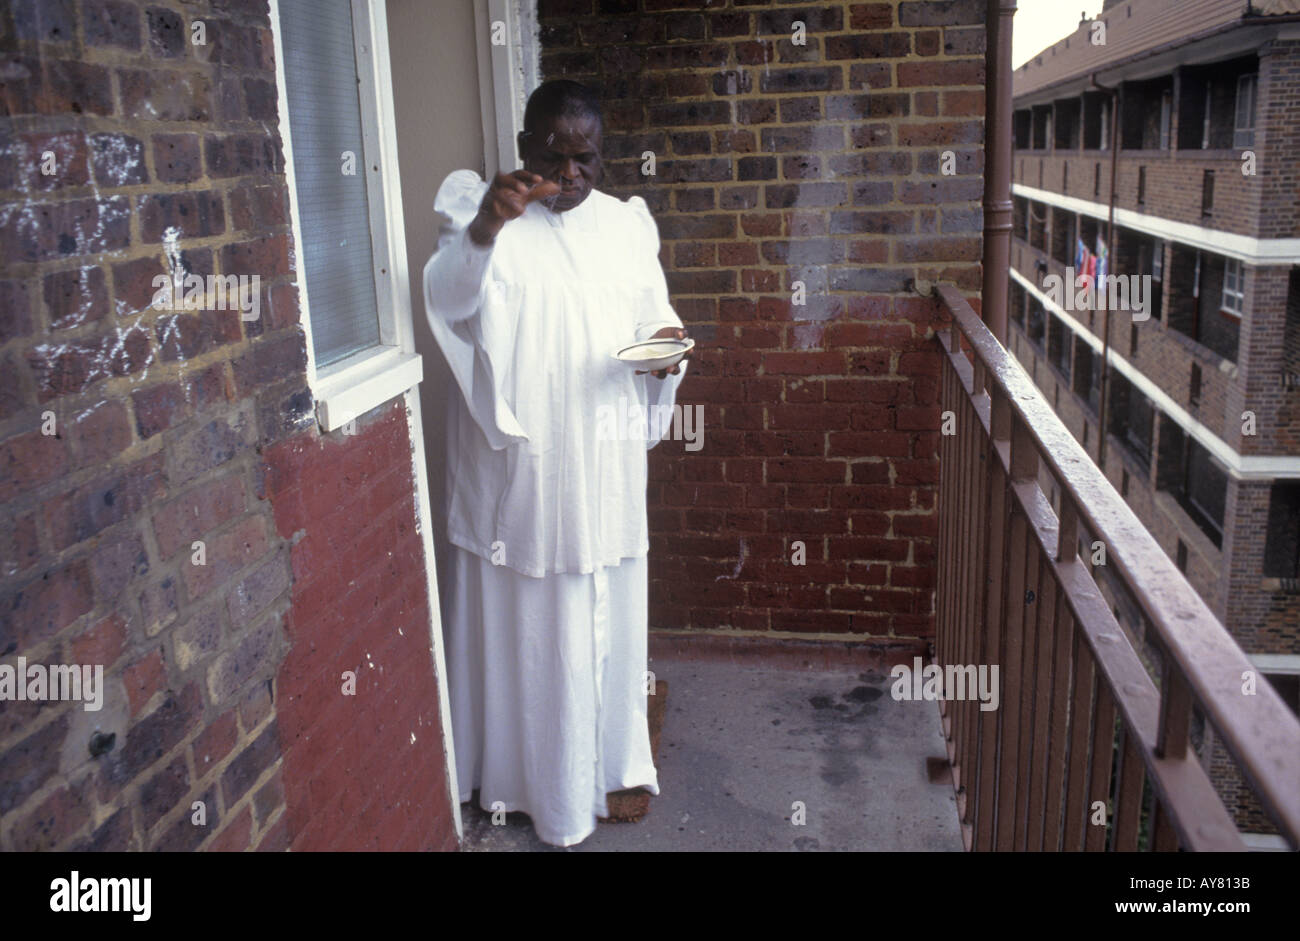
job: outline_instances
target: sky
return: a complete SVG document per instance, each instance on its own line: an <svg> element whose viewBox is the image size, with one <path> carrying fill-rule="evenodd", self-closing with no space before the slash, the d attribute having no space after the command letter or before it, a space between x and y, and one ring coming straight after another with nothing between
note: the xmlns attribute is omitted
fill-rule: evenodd
<svg viewBox="0 0 1300 941"><path fill-rule="evenodd" d="M1090 18L1101 12L1104 0L1018 0L1018 8L1013 20L1013 68L1017 68L1046 48L1075 31L1081 18L1080 13L1085 11Z"/></svg>

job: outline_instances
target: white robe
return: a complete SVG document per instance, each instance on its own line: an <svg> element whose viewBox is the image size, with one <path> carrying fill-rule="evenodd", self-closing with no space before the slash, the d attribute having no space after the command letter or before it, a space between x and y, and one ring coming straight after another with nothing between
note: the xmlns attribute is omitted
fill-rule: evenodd
<svg viewBox="0 0 1300 941"><path fill-rule="evenodd" d="M449 174L434 200L442 221L437 250L424 269L424 291L429 322L455 377L448 428L448 537L454 548L442 594L454 741L462 802L478 787L482 808L527 812L541 840L568 846L587 838L607 811L605 793L637 785L659 793L646 724L646 452L666 430L653 420L667 415L684 372L658 380L611 358L614 350L681 322L669 304L655 224L641 198L621 201L595 190L578 207L558 215L535 201L520 218L507 222L491 247L477 247L466 232L489 185L470 170ZM648 434L634 434L630 414L651 425Z"/></svg>

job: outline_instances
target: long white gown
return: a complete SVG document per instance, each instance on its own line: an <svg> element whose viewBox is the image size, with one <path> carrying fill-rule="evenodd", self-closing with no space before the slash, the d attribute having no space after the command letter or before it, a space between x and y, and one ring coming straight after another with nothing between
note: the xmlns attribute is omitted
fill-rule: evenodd
<svg viewBox="0 0 1300 941"><path fill-rule="evenodd" d="M583 841L607 812L605 793L638 785L659 794L646 720L647 594L646 452L669 430L654 419L666 417L685 371L662 379L640 375L611 356L615 350L681 322L669 304L656 226L641 198L622 201L595 190L575 209L556 214L538 201L504 227L493 245L482 249L466 233L489 185L471 170L450 173L434 200L442 221L437 249L424 269L424 291L429 322L455 377L448 426L448 537L453 547L441 592L456 763L462 802L477 788L481 808L526 812L541 840L564 847Z"/></svg>

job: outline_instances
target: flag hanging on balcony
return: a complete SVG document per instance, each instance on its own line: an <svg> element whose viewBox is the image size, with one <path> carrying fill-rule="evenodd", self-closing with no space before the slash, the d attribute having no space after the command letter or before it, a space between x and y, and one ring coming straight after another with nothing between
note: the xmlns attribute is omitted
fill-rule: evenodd
<svg viewBox="0 0 1300 941"><path fill-rule="evenodd" d="M1074 267L1076 274L1075 278L1076 282L1075 287L1079 287L1086 283L1084 279L1091 275L1090 266L1092 262L1092 256L1082 238L1076 238L1076 253Z"/></svg>
<svg viewBox="0 0 1300 941"><path fill-rule="evenodd" d="M1108 265L1108 250L1106 244L1099 234L1096 240L1097 251L1096 249L1095 267L1092 272L1094 276L1094 284L1099 284L1104 281L1107 275Z"/></svg>

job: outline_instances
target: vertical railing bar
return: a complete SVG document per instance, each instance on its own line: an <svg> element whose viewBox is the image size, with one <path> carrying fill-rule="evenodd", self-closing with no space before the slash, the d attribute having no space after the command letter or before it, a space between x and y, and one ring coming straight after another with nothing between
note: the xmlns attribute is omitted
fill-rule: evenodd
<svg viewBox="0 0 1300 941"><path fill-rule="evenodd" d="M1115 730L1115 703L1106 680L1099 674L1095 674L1096 698L1088 790L1088 810L1089 822L1085 839L1085 850L1091 852L1105 851L1107 844L1107 824L1092 824L1092 804L1099 801L1106 804L1111 795L1110 786ZM1112 808L1108 806L1106 810L1106 818L1109 822Z"/></svg>
<svg viewBox="0 0 1300 941"><path fill-rule="evenodd" d="M986 435L982 423L978 426L975 443L976 463L975 486L971 498L976 514L975 538L971 546L977 557L983 555L989 528L987 515L988 509L987 493L990 465ZM981 641L984 632L981 620L985 604L984 591L988 580L982 574L979 579L972 578L968 604L969 628L965 634L961 664L982 664ZM967 780L974 784L978 761L978 718L980 710L975 704L968 703L963 714L963 731L965 739L964 759L968 764ZM974 787L968 789L968 795L973 795Z"/></svg>
<svg viewBox="0 0 1300 941"><path fill-rule="evenodd" d="M978 459L980 440L983 436L983 426L973 402L970 406L970 419L969 430L965 437L964 450L970 473L962 475L968 486L964 496L966 530L963 534L962 546L971 562L962 586L962 593L959 599L961 613L958 618L962 626L961 641L953 659L958 663L965 663L979 626L977 618L972 618L973 605L982 576L978 561L981 555L974 550L980 531L978 524L980 511L979 484L981 469ZM964 781L970 781L974 763L971 759L971 743L967 740L963 744ZM963 730L967 727L969 718L968 703L957 703L956 714ZM967 787L968 801L973 788Z"/></svg>
<svg viewBox="0 0 1300 941"><path fill-rule="evenodd" d="M1004 579L1003 565L1010 524L1007 503L1007 476L998 453L996 437L987 439L989 480L986 517L989 521L987 550L980 561L980 591L985 600L984 617L980 638L982 663L1000 663L1003 677L1007 674L1004 655L1005 634L1002 603ZM998 767L1002 722L1006 709L1005 692L998 710L980 713L977 719L979 723L979 763L977 785L976 845L983 851L994 848L998 801ZM1006 426L1009 407L1000 390L995 385L990 397L990 429Z"/></svg>
<svg viewBox="0 0 1300 941"><path fill-rule="evenodd" d="M1014 683L1016 687L1002 706L1002 729L998 773L998 797L997 850L1010 850L1014 847L1016 800L1016 779L1019 751L1020 698L1022 694L1019 684L1023 637L1025 558L1029 522L1016 505L1012 485L1008 480L1006 501L1010 505L1011 527L1006 563L1008 570L1004 595L1005 625L1001 663L1008 678L1008 688Z"/></svg>
<svg viewBox="0 0 1300 941"><path fill-rule="evenodd" d="M1016 800L1014 845L1019 852L1027 848L1028 826L1028 809L1030 796L1029 779L1035 720L1034 712L1037 639L1038 600L1041 596L1041 579L1040 554L1034 526L1030 523L1025 530L1025 593L1018 601L1023 613L1021 620L1021 654L1018 681L1019 736L1015 775L1017 794Z"/></svg>
<svg viewBox="0 0 1300 941"><path fill-rule="evenodd" d="M1067 787L1063 847L1068 852L1082 851L1089 816L1088 787L1089 753L1094 712L1095 665L1081 628L1076 627L1074 639L1073 661L1075 666L1072 694L1070 744L1067 750Z"/></svg>
<svg viewBox="0 0 1300 941"><path fill-rule="evenodd" d="M1121 740L1120 759L1117 773L1114 826L1112 836L1112 849L1122 852L1137 851L1140 826L1141 799L1145 777L1145 768L1136 737L1125 723L1121 723Z"/></svg>
<svg viewBox="0 0 1300 941"><path fill-rule="evenodd" d="M1033 747L1031 751L1028 850L1042 852L1046 827L1045 796L1051 721L1052 687L1055 651L1054 646L1059 614L1057 581L1050 559L1044 555L1040 563L1040 588L1036 650L1036 668Z"/></svg>
<svg viewBox="0 0 1300 941"><path fill-rule="evenodd" d="M1185 677L1167 651L1161 648L1162 678L1160 690L1160 709L1156 751L1157 756L1182 760L1187 755L1192 707L1192 693Z"/></svg>
<svg viewBox="0 0 1300 941"><path fill-rule="evenodd" d="M1069 711L1072 669L1072 654L1075 629L1073 619L1067 604L1065 591L1060 590L1056 600L1056 630L1052 673L1051 730L1048 750L1045 813L1044 850L1055 851L1062 849L1066 755L1069 745L1070 718Z"/></svg>

